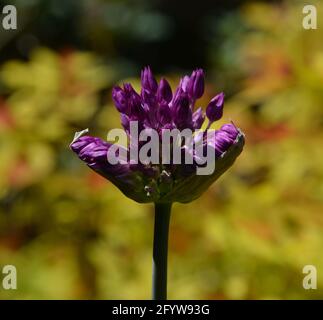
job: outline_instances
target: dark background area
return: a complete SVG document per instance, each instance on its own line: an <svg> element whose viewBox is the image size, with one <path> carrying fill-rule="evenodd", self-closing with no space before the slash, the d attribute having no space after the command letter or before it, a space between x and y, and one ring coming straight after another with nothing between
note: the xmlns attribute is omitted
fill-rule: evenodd
<svg viewBox="0 0 323 320"><path fill-rule="evenodd" d="M133 71L126 76L137 74L139 68L145 65L151 65L156 72L168 72L175 69L181 69L188 70L198 66L205 68L208 64L208 51L211 41L220 44L223 36L217 31L218 24L224 16L229 15L242 5L252 1L234 0L229 1L221 0L186 1L182 0L173 1L169 0L107 1L41 0L27 1L17 0L19 28L2 46L1 59L20 58L27 58L32 49L40 45L60 51L72 48L94 51L106 58L115 60L133 67L123 69ZM281 3L281 0L268 0L267 3ZM1 1L2 5L9 3L5 1Z"/></svg>

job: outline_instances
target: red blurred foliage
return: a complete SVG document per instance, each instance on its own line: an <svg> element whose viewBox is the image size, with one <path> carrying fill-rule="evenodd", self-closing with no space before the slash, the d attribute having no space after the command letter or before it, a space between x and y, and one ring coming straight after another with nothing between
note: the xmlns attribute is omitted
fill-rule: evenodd
<svg viewBox="0 0 323 320"><path fill-rule="evenodd" d="M90 189L94 191L100 190L106 187L110 184L110 182L98 174L94 172L90 171L86 176L86 182Z"/></svg>
<svg viewBox="0 0 323 320"><path fill-rule="evenodd" d="M277 142L286 139L295 134L294 130L284 123L275 124L270 126L261 124L258 125L254 124L244 129L247 137L248 135L248 143L252 143L256 144L266 142Z"/></svg>
<svg viewBox="0 0 323 320"><path fill-rule="evenodd" d="M0 129L3 128L13 128L15 125L14 119L12 115L11 114L9 107L6 101L5 101L3 97L0 97Z"/></svg>

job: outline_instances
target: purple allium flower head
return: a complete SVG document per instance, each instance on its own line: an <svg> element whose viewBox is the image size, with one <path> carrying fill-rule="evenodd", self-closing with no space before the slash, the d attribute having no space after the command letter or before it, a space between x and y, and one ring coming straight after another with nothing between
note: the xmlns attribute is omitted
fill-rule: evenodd
<svg viewBox="0 0 323 320"><path fill-rule="evenodd" d="M212 98L206 109L206 114L211 124L212 123L222 118L223 113L224 99L225 96L224 93L221 93Z"/></svg>
<svg viewBox="0 0 323 320"><path fill-rule="evenodd" d="M140 164L131 158L131 147L135 146L140 153L145 146L142 142L134 139L131 127L132 122L137 120L139 135L144 129L148 132L153 131L157 134L157 144L152 147L160 151L164 130L169 129L185 130L189 129L193 130L202 128L205 118L205 114L202 108L194 109L195 100L202 96L204 89L204 72L200 69L193 71L192 75L183 77L174 93L166 79L161 79L159 85L152 73L151 69L147 67L141 73L142 90L139 95L130 84L125 84L121 87L117 86L112 89L112 98L117 109L120 113L121 123L130 142L118 150L118 155L122 154L120 163L112 164L108 161L108 155L115 145L96 137L85 135L85 131L77 133L71 145L71 149L92 169L116 185L125 195L138 202L155 202L159 203L182 202L189 202L197 198L222 174L230 167L241 152L244 144L244 135L233 123L225 124L208 139L208 135L211 130L201 130L192 137L194 143L201 145L204 151L210 151L214 156L214 171L207 175L197 175L197 169L204 167L201 163L202 156L186 141L179 144L180 154L192 156L192 161L187 163L183 160L179 163L171 156L168 162L159 161L158 164L151 160ZM209 120L209 124L222 118L224 94L222 93L212 99L206 109L206 115ZM175 142L171 142L172 147Z"/></svg>

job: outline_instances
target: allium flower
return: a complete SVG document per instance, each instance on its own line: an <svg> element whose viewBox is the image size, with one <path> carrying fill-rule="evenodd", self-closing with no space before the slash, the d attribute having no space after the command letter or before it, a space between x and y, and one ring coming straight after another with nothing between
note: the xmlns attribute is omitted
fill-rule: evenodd
<svg viewBox="0 0 323 320"><path fill-rule="evenodd" d="M149 67L141 72L141 93L137 93L130 84L124 84L122 88L117 85L112 92L112 97L116 107L120 113L121 123L129 139L127 146L120 146L110 143L99 138L86 135L87 130L77 133L71 145L71 149L92 169L115 184L125 195L140 203L155 202L155 218L153 256L153 299L167 299L167 254L169 222L172 202L189 202L197 198L222 174L230 167L241 152L244 144L244 136L238 128L232 123L223 125L219 130L213 131L208 130L212 123L220 119L223 113L224 97L223 93L218 94L211 100L206 109L206 116L208 120L206 130L200 130L205 120L205 115L201 107L194 111L196 101L204 94L204 72L200 69L196 70L189 76L183 76L174 94L167 80L163 78L158 84ZM131 152L134 150L140 153L148 147L135 134L132 129L135 122L139 133L151 133L150 155L138 162ZM164 162L165 132L178 132L168 143L171 150L178 148L177 154L173 153ZM110 155L114 148L118 160L110 162ZM204 174L210 163L214 166L210 173ZM194 131L187 139L181 132ZM205 163L204 152L208 155ZM160 159L160 148L163 152ZM152 154L158 155L155 159ZM180 161L176 159L179 154Z"/></svg>
<svg viewBox="0 0 323 320"><path fill-rule="evenodd" d="M172 162L168 164L135 164L129 157L129 148L126 163L110 164L107 160L107 153L112 144L96 137L78 134L71 145L71 149L92 169L115 184L125 195L138 202L144 203L151 202L160 203L189 202L197 198L222 174L230 167L242 150L244 143L244 137L241 131L232 123L224 125L216 131L213 139L209 141L203 136L202 140L205 148L212 148L215 158L215 171L209 175L198 175L195 170L201 166L198 157L189 145L181 145L183 152L191 152L193 159L193 164L182 163L178 164ZM137 93L130 84L126 83L122 88L118 86L113 88L112 97L115 105L121 116L121 123L128 136L130 136L130 123L137 120L139 124L139 132L144 129L155 129L161 137L164 129L177 129L182 130L187 129L196 130L201 128L205 120L205 114L201 107L194 111L196 100L202 96L204 91L204 72L200 69L196 70L189 76L183 76L174 94L167 80L163 78L158 84L149 67L141 72L141 93ZM206 109L206 115L209 121L207 128L215 121L219 120L223 115L224 94L220 93L211 100ZM140 141L137 146L139 150L142 146Z"/></svg>

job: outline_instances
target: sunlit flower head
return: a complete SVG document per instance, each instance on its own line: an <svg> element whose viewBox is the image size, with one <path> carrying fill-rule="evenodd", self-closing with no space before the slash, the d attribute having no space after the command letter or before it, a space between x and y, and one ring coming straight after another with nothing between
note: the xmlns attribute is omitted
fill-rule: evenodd
<svg viewBox="0 0 323 320"><path fill-rule="evenodd" d="M205 114L202 108L195 108L196 101L204 95L204 72L200 69L195 70L189 77L184 75L174 93L168 81L162 78L158 84L149 66L141 72L141 92L137 93L129 83L114 87L112 91L112 98L121 118L121 123L129 139L128 145L119 148L118 153L125 155L122 162L113 164L108 160L109 151L113 144L96 137L81 134L77 134L71 145L71 149L92 169L113 183L128 197L138 202L168 203L173 202L189 202L197 198L221 175L233 164L237 156L241 153L244 143L244 136L238 128L232 123L225 124L218 130L208 130L212 123L222 118L224 102L224 93L219 93L208 103ZM136 123L139 134L143 131L147 132L154 131L157 136L157 141L149 153L158 152L160 161L156 162L136 162L131 156L130 149L135 146L139 153L145 146L144 142L134 138L132 130L132 123ZM168 162L160 159L164 132L174 130L178 132L192 130L192 139L187 141L181 138L170 142L171 147L177 143L182 157L181 162L176 161L175 156L171 155ZM202 161L205 153L212 154L213 171L208 174L198 174L199 170L209 164ZM208 121L205 131L201 129L205 121L206 117ZM192 158L188 164L184 155L188 155Z"/></svg>

